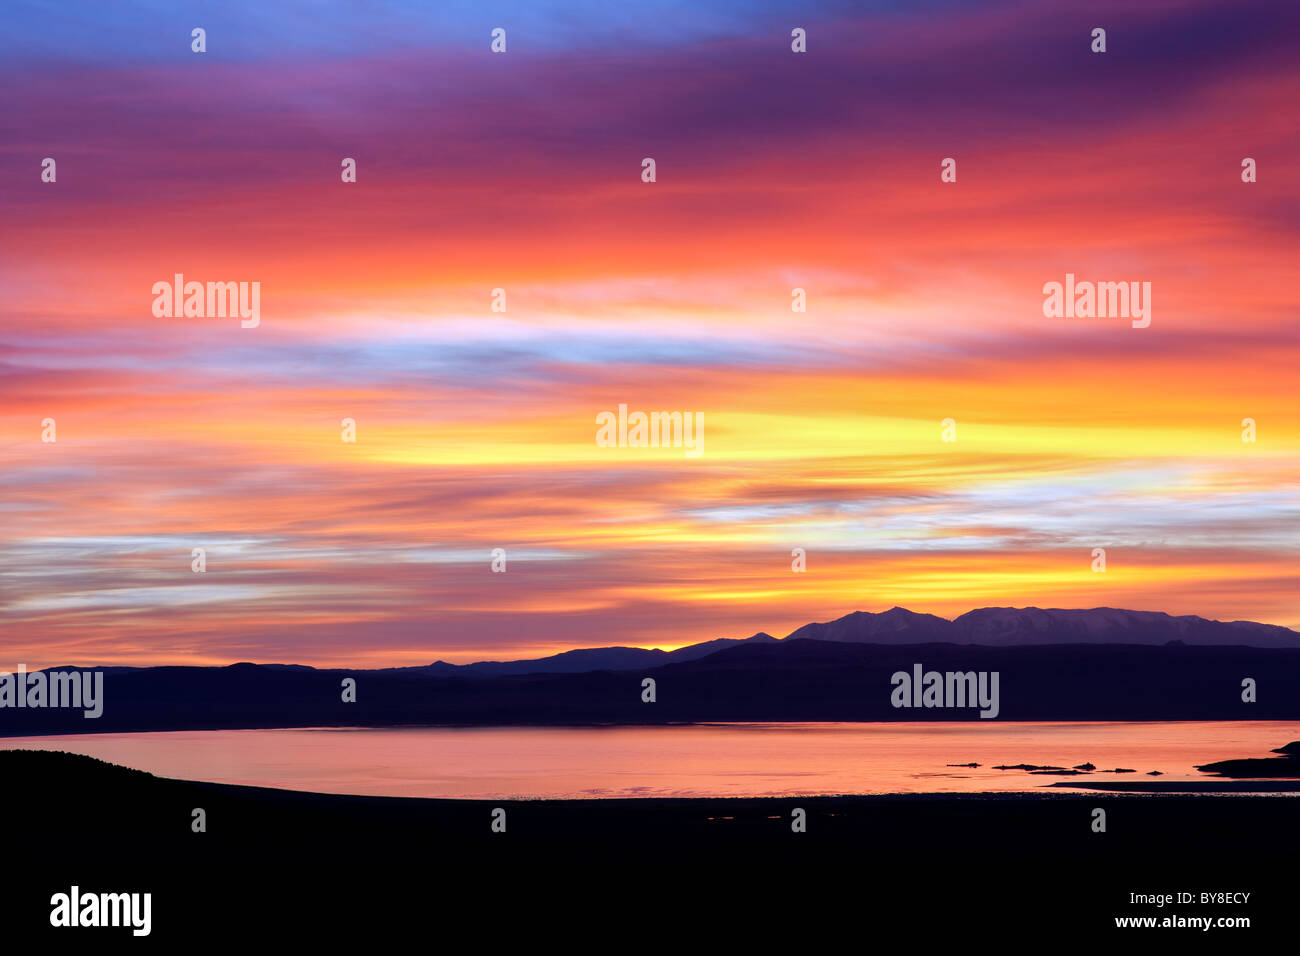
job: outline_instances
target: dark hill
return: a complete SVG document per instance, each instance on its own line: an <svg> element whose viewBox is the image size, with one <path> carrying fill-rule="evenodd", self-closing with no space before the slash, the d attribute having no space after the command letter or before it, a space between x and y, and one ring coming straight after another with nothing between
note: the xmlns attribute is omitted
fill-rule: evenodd
<svg viewBox="0 0 1300 956"><path fill-rule="evenodd" d="M250 665L222 668L163 667L106 675L103 717L85 720L77 710L0 709L0 735L113 731L314 726L375 726L437 724L578 724L695 721L858 721L979 719L973 709L895 709L891 704L891 675L921 663L926 670L999 672L1000 720L1125 720L1300 719L1300 649L1095 644L989 647L944 643L900 646L803 640L746 642L694 660L632 670L556 674L439 677L395 671L300 670ZM1241 681L1248 676L1258 681L1258 704L1241 701ZM358 682L356 703L341 701L341 682L350 676ZM641 698L643 677L657 681L657 701L645 704Z"/></svg>

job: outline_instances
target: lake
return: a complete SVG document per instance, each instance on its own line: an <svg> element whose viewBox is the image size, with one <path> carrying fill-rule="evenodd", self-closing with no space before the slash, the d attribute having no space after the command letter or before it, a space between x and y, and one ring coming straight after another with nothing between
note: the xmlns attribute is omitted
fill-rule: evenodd
<svg viewBox="0 0 1300 956"><path fill-rule="evenodd" d="M627 797L706 797L937 792L956 793L1035 790L1053 782L1082 779L993 770L992 765L1025 763L1068 767L1090 761L1099 769L1084 780L1207 780L1193 765L1222 759L1259 756L1300 737L1300 723L1291 721L968 723L743 723L632 727L330 728L199 731L0 738L0 749L65 750L167 777L341 794L489 799ZM1136 773L1102 773L1118 767L1134 769ZM974 761L980 768L945 766Z"/></svg>

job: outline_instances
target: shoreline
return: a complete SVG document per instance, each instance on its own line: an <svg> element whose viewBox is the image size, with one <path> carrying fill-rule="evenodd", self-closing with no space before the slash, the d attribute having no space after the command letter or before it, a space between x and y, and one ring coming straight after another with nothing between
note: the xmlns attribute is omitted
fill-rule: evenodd
<svg viewBox="0 0 1300 956"><path fill-rule="evenodd" d="M108 732L104 735L47 733L17 737L0 735L0 752L65 754L95 761L105 756L122 766L179 783L251 788L308 795L464 801L489 800L563 801L859 798L901 796L1003 798L1007 796L1076 793L1225 795L1300 794L1300 760L1291 757L1241 758L1205 763L1185 747L1173 761L1175 771L1151 771L1138 777L1135 770L1112 771L1113 751L1099 769L1088 760L1069 768L1069 764L924 762L868 773L845 766L840 773L821 772L804 781L807 791L785 786L769 772L751 782L729 780L726 775L680 775L667 787L651 775L639 781L597 772L571 773L562 786L553 786L546 774L530 773L514 778L500 767L449 779L449 785L435 786L438 776L428 777L425 786L413 786L432 751L413 764L409 744L392 744L399 785L385 787L383 775L347 773L346 767L322 767L323 773L282 772L226 774L224 780L201 776L208 768L187 760L149 759L150 737L187 733L189 742L171 743L159 754L198 744L203 734L326 732L361 734L400 731L567 731L659 729L664 725L609 725L572 727L333 726ZM751 728L756 732L837 727L848 733L867 727L887 730L898 722L686 722L675 726L683 733L690 729ZM1091 744L1071 743L1072 750L1106 751L1105 738L1076 733L1071 737L1089 737ZM988 750L988 741L966 735L965 744L952 740L954 749ZM131 738L131 746L95 745L96 736ZM1261 728L1254 736L1258 748L1259 736L1294 732L1288 721L1286 727ZM1027 734L1007 742L1007 752L1025 752ZM216 746L242 753L247 744L234 737ZM794 764L787 767L790 782L809 775ZM296 745L282 737L275 746L290 754ZM1130 726L1128 721L1084 723L1084 726ZM1080 722L1052 722L1050 726L1073 729ZM998 731L988 724L974 724L996 737ZM1280 754L1300 743L1271 751ZM928 730L928 721L911 725ZM629 745L613 745L620 754Z"/></svg>
<svg viewBox="0 0 1300 956"><path fill-rule="evenodd" d="M409 804L456 807L508 804L561 807L622 805L629 808L670 807L716 803L761 805L795 800L807 803L842 802L1027 802L1085 797L1088 792L1138 796L1156 795L1189 797L1251 795L1277 795L1280 799L1300 792L1300 779L1282 777L1240 778L1209 778L1201 780L1119 781L1078 782L1073 780L1044 783L1032 789L961 791L905 791L718 795L612 796L409 796L390 794L343 793L254 784L241 784L162 775L74 752L42 749L9 749L0 744L0 768L15 761L37 761L85 772L116 774L138 781L148 780L161 785L214 789L238 797L272 797L277 800L328 801L393 801Z"/></svg>
<svg viewBox="0 0 1300 956"><path fill-rule="evenodd" d="M631 796L621 795L599 796L410 796L394 794L370 794L298 789L292 787L234 783L163 775L111 762L110 767L169 783L280 795L305 799L322 798L410 801L456 805L500 803L575 805L620 803L639 806L736 801L916 800L920 801L969 800L1004 801L1047 799L1083 795L1072 791L1088 791L1138 795L1278 795L1300 794L1300 779L1279 778L1140 781L1102 781L1086 783L1063 781L1044 783L1032 789L996 789L972 791L844 791L832 793L794 792L780 794ZM42 753L106 763L98 758L56 750L33 750L6 748L0 741L0 760L13 753Z"/></svg>

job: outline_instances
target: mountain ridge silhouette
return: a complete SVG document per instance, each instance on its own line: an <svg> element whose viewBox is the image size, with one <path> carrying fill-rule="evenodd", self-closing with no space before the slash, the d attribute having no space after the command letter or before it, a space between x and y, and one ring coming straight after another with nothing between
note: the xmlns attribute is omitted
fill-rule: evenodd
<svg viewBox="0 0 1300 956"><path fill-rule="evenodd" d="M843 643L913 644L934 643L1007 646L1090 643L1160 645L1175 641L1190 645L1300 648L1300 633L1281 626L1247 621L1222 622L1193 615L1173 616L1166 613L1111 608L1059 609L992 607L973 609L952 620L895 606L884 612L854 611L831 621L805 624L779 639L761 631L746 639L721 638L669 650L623 646L573 649L544 657L504 661L483 661L458 665L442 661L411 667L373 669L387 671L426 671L443 676L493 676L633 669L699 659L719 651L755 643L777 643L804 639Z"/></svg>
<svg viewBox="0 0 1300 956"><path fill-rule="evenodd" d="M780 644L801 640L864 644L903 645L938 643L992 647L1038 646L1073 644L1228 646L1300 649L1300 632L1281 626L1242 620L1226 622L1190 615L1174 616L1166 613L1102 607L1083 609L988 607L974 609L951 619L894 606L884 612L853 611L831 621L807 623L780 639L761 631L746 638L719 638L667 650L622 645L576 648L541 657L453 664L439 659L429 664L388 667L313 666L300 664L235 662L225 667L310 671L341 670L360 673L448 677L465 676L484 677L538 674L576 674L604 670L633 670L701 659L719 652L754 644ZM103 670L108 673L136 671L153 668L120 666L99 667L54 666L42 670Z"/></svg>

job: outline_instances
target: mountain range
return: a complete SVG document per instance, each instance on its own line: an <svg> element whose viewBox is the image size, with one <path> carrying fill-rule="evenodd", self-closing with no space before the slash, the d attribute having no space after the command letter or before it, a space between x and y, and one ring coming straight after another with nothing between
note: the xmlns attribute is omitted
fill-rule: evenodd
<svg viewBox="0 0 1300 956"><path fill-rule="evenodd" d="M979 672L1000 674L1000 721L1300 719L1300 634L1282 627L1104 608L1081 610L986 608L951 619L894 608L881 613L856 612L829 622L805 625L780 640L762 632L746 639L721 639L672 650L621 647L580 649L533 660L365 669L243 663L220 667L105 667L103 716L89 720L74 708L0 707L0 735L290 727L329 727L661 724L722 721L826 721L981 720L975 708L904 708L893 701L893 675L920 667L939 672ZM646 678L654 679L658 697L651 703L642 696Z"/></svg>
<svg viewBox="0 0 1300 956"><path fill-rule="evenodd" d="M1108 608L1056 609L993 607L972 610L952 620L895 606L881 613L856 611L829 622L804 624L781 640L763 632L744 639L721 638L668 651L623 646L576 649L540 658L509 661L483 661L460 666L442 661L423 666L385 669L441 676L468 676L483 677L534 674L584 673L599 670L630 670L700 659L736 646L810 640L843 643L898 645L944 643L1006 647L1028 645L1071 644L1163 645L1175 641L1186 645L1300 648L1300 634L1282 626L1243 621L1221 622L1190 615L1174 617L1165 613Z"/></svg>

